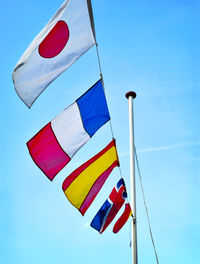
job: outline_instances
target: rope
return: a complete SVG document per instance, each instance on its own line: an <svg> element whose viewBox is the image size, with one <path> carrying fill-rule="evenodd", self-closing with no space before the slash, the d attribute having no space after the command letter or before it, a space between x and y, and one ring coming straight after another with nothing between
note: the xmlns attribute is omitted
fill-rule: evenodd
<svg viewBox="0 0 200 264"><path fill-rule="evenodd" d="M145 197L144 190L142 182L141 174L138 160L137 153L135 147L134 148L134 149L136 160L137 167L140 181L142 192L144 203L146 213L148 221L149 230L153 246L157 263L158 264L159 264L158 257L154 241L151 227L149 215L147 206ZM96 48L98 63L99 67L100 77L102 80L102 85L105 93L105 89L103 77L101 64L99 52L98 48L98 44L96 41ZM111 120L109 120L111 133L112 134L112 138L115 138L114 135L113 129L112 125ZM118 167L121 178L123 178L120 166ZM131 238L130 239L130 248L132 243ZM134 221L134 218L132 214L132 221ZM93 23L94 28L95 30L94 20ZM130 235L130 228L129 230L129 237Z"/></svg>
<svg viewBox="0 0 200 264"><path fill-rule="evenodd" d="M103 77L102 69L101 64L100 57L98 49L98 45L96 42L96 49L98 61L100 76L102 80L102 85L105 93L105 87ZM109 121L111 133L113 139L115 138L114 135L112 124L111 119ZM121 167L119 165L118 169L119 167L119 173L121 177L122 178L124 179L122 175ZM129 202L128 200L128 196L127 199L128 203Z"/></svg>
<svg viewBox="0 0 200 264"><path fill-rule="evenodd" d="M96 40L96 45L94 46L96 46L96 50L98 62L99 69L100 75L101 80L102 78L102 83L104 91L105 94L105 88L104 83L102 70L100 58L98 47L98 44ZM116 138L114 136L113 128L112 125L111 120L109 120L110 128L112 136L112 138ZM93 29L95 33L95 24L93 19ZM91 7L91 11L92 9L92 4L90 1ZM120 175L122 175L121 173L121 169L120 171ZM93 13L92 16L93 18ZM95 38L96 39L96 35Z"/></svg>
<svg viewBox="0 0 200 264"><path fill-rule="evenodd" d="M131 215L132 218L130 222L129 229L129 238L130 242L129 243L129 247L133 246L132 245L132 241L131 232L131 227L133 219L133 215Z"/></svg>
<svg viewBox="0 0 200 264"><path fill-rule="evenodd" d="M99 52L98 49L98 43L96 43L96 49L98 62L100 74L100 77L103 78L102 69L101 65Z"/></svg>
<svg viewBox="0 0 200 264"><path fill-rule="evenodd" d="M103 77L102 69L101 64L100 57L98 49L98 45L96 42L96 49L98 62L99 68L100 76L102 80L102 85L105 93L105 87ZM111 120L109 120L110 127L112 138L115 138L114 135L112 124ZM120 176L121 174L121 169L120 171Z"/></svg>
<svg viewBox="0 0 200 264"><path fill-rule="evenodd" d="M156 259L157 263L158 264L159 264L159 262L157 252L154 241L152 230L151 226L150 221L147 205L145 197L143 185L142 180L140 168L138 159L136 149L134 146L135 158L136 156L136 161L138 172L139 177L140 181L141 188L144 202L145 209L147 217L149 230L151 239L152 241L153 246Z"/></svg>
<svg viewBox="0 0 200 264"><path fill-rule="evenodd" d="M145 197L143 185L142 180L139 164L137 154L135 147L134 149L136 160L136 161L138 172L139 177L141 186L142 192L144 203L146 214L147 216L148 224L150 235L152 242L154 250L157 263L158 264L159 264L159 262L157 252L154 241L150 221L148 210ZM96 49L98 62L100 74L101 80L102 78L102 83L104 91L105 93L105 88L103 78L102 69L101 65L99 52L98 49L98 45L96 42ZM113 129L112 125L111 120L108 122L110 123L110 127L112 136L113 139L114 137ZM119 167L119 171L121 178L123 178L120 166ZM131 239L130 241L130 247L131 245Z"/></svg>
<svg viewBox="0 0 200 264"><path fill-rule="evenodd" d="M157 263L158 264L159 264L157 253L153 237L150 221L149 217L148 210L145 197L142 181L140 170L139 164L137 156L136 150L134 147L135 157L136 155L136 160L138 171L140 181L143 197L145 209L148 221L148 224L151 238L154 250ZM98 44L96 41L96 48L98 63L99 67L100 77L102 79L102 83L104 91L105 93L105 89L103 77L101 64L99 52L98 48ZM113 138L115 138L114 135L112 124L110 119L109 124L110 122L110 126L112 137ZM120 166L118 167L121 178L123 178ZM130 238L130 247L132 242ZM133 218L132 219L133 221Z"/></svg>
<svg viewBox="0 0 200 264"><path fill-rule="evenodd" d="M102 80L102 85L105 93L105 87L104 83L102 70L100 58L98 47L98 45L96 42L96 48L98 63L99 67L100 77ZM131 223L130 221L129 236L130 241L129 243L129 247L133 246L132 245L131 232L131 225L133 220L134 222L134 218L133 215L131 215L132 219ZM109 120L110 128L112 136L112 138L115 138L114 135L112 124L111 120ZM119 165L118 170L119 168L119 173L121 178L124 179L123 175L122 174L121 168ZM129 203L129 201L128 197L126 198L128 203Z"/></svg>

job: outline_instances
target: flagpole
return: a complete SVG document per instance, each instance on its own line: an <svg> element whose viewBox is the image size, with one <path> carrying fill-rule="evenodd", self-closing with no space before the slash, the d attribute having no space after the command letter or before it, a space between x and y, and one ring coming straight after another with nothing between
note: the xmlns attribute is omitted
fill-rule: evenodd
<svg viewBox="0 0 200 264"><path fill-rule="evenodd" d="M130 148L130 172L131 192L131 206L133 211L132 228L132 244L133 264L138 264L137 247L137 231L136 212L136 196L135 177L135 166L134 147L134 124L133 105L133 100L136 96L136 93L132 91L126 93L126 98L128 99L129 117L129 128Z"/></svg>

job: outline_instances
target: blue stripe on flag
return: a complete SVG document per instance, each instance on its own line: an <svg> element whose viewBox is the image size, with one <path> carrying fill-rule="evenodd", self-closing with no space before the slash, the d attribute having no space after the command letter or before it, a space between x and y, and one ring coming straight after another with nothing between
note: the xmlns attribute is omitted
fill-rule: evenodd
<svg viewBox="0 0 200 264"><path fill-rule="evenodd" d="M123 179L122 178L118 181L117 186L118 190L122 185L125 186L125 183Z"/></svg>
<svg viewBox="0 0 200 264"><path fill-rule="evenodd" d="M110 115L108 109L106 100L101 80L100 80L95 84L83 95L78 99L76 101L78 105L80 112L84 128L89 135L90 137L103 125L109 120L110 120Z"/></svg>
<svg viewBox="0 0 200 264"><path fill-rule="evenodd" d="M93 219L90 225L92 227L98 231L100 232L100 231L102 227L102 226L105 222L104 220L107 215L107 213L111 207L111 205L109 201L107 199L100 209Z"/></svg>

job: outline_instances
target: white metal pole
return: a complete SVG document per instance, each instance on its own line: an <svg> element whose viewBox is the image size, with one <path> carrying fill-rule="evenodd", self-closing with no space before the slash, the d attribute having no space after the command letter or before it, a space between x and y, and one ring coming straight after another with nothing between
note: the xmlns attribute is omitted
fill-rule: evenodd
<svg viewBox="0 0 200 264"><path fill-rule="evenodd" d="M133 211L132 232L132 242L133 264L138 264L137 247L137 232L136 213L136 196L135 177L135 166L134 147L134 124L133 105L133 100L136 96L136 93L132 91L126 93L126 98L128 99L129 117L129 127L130 147L130 172L131 192L131 206Z"/></svg>

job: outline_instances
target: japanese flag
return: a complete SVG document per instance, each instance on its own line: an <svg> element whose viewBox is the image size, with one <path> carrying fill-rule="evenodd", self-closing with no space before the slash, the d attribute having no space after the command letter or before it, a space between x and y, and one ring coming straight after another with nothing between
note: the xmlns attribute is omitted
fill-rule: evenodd
<svg viewBox="0 0 200 264"><path fill-rule="evenodd" d="M96 43L95 41L92 12L90 0L66 0L58 10L56 13L44 28L35 38L20 59L14 69L12 76L15 88L17 93L27 106L30 107L46 87L57 77L68 68L85 52Z"/></svg>

